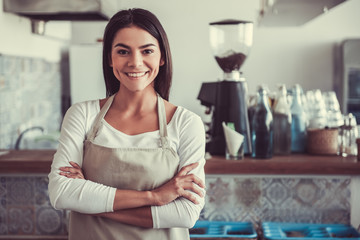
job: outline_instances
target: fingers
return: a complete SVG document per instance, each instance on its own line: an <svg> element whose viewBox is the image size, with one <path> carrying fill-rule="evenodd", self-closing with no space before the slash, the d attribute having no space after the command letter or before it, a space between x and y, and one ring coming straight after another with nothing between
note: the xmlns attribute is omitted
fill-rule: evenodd
<svg viewBox="0 0 360 240"><path fill-rule="evenodd" d="M80 170L73 167L61 167L58 169L64 172L74 173L78 173L79 171Z"/></svg>
<svg viewBox="0 0 360 240"><path fill-rule="evenodd" d="M193 174L194 178L193 176L193 182L195 183L202 188L205 188L206 187L204 182L198 177L194 175Z"/></svg>
<svg viewBox="0 0 360 240"><path fill-rule="evenodd" d="M182 180L182 181L186 182L185 181L194 183L201 187L201 188L205 188L206 187L204 183L200 178L193 174L188 174L190 175L181 176Z"/></svg>
<svg viewBox="0 0 360 240"><path fill-rule="evenodd" d="M79 179L84 179L83 175L80 173L76 173L64 172L60 172L59 174L68 178Z"/></svg>
<svg viewBox="0 0 360 240"><path fill-rule="evenodd" d="M178 174L179 176L183 176L188 174L191 170L195 169L199 164L200 163L197 162L190 164L186 166L182 167Z"/></svg>
<svg viewBox="0 0 360 240"><path fill-rule="evenodd" d="M68 178L79 179L85 179L81 169L79 165L74 162L70 162L70 165L73 167L61 167L59 168L60 172L59 174Z"/></svg>
<svg viewBox="0 0 360 240"><path fill-rule="evenodd" d="M74 168L81 169L79 165L76 163L72 161L69 162Z"/></svg>
<svg viewBox="0 0 360 240"><path fill-rule="evenodd" d="M199 202L194 195L187 191L185 191L184 194L181 195L195 204L199 204Z"/></svg>
<svg viewBox="0 0 360 240"><path fill-rule="evenodd" d="M195 204L199 204L196 195L200 196L202 199L204 196L204 191L205 185L201 179L196 176L192 174L181 177L181 183L182 181L181 187L179 193L179 195L186 198Z"/></svg>
<svg viewBox="0 0 360 240"><path fill-rule="evenodd" d="M183 190L180 194L181 196L186 198L192 202L196 204L198 204L198 200L196 199L195 194L196 194L201 197L204 197L204 194L203 189L205 188L205 184L204 183L200 178L193 174L189 174L189 172L197 167L198 167L199 163L197 162L196 162L183 167L181 169L177 175L178 181L183 182L181 187Z"/></svg>
<svg viewBox="0 0 360 240"><path fill-rule="evenodd" d="M180 196L185 198L189 200L195 204L199 204L198 197L196 196L201 196L199 197L203 198L205 193L203 189L199 188L196 184L192 183L188 183L188 184L186 187L184 186L183 190L180 195Z"/></svg>
<svg viewBox="0 0 360 240"><path fill-rule="evenodd" d="M195 193L201 197L204 197L204 193L203 192L197 185L193 183L189 183L189 185L183 189L186 190L187 190L191 191ZM188 191L184 191L186 192Z"/></svg>

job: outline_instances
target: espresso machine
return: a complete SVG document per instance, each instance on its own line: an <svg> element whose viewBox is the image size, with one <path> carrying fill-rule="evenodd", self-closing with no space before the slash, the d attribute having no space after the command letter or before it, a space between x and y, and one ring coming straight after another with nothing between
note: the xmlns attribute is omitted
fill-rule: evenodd
<svg viewBox="0 0 360 240"><path fill-rule="evenodd" d="M224 72L223 80L213 82L203 82L198 97L202 105L207 107L207 114L212 114L212 120L207 131L209 138L206 145L206 151L214 155L224 155L226 146L222 123L232 123L236 131L244 135L244 154L251 154L252 150L251 145L251 140L248 116L247 100L248 94L247 83L240 70L241 67L249 53L252 45L253 29L253 23L248 21L229 20L210 23L210 43L215 59L220 67Z"/></svg>

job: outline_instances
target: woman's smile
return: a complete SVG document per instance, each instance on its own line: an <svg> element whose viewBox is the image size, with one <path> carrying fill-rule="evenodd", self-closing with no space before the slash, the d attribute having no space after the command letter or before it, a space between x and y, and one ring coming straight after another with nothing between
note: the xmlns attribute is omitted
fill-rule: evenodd
<svg viewBox="0 0 360 240"><path fill-rule="evenodd" d="M149 72L147 71L143 72L130 72L126 73L127 76L133 78L139 78L144 76Z"/></svg>

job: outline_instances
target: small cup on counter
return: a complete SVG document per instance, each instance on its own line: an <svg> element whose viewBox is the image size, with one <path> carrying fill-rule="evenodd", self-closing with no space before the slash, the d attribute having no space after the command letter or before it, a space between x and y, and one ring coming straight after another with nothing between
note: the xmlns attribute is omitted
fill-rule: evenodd
<svg viewBox="0 0 360 240"><path fill-rule="evenodd" d="M236 131L234 125L231 123L226 124L224 121L223 124L222 122L226 143L226 159L231 160L240 160L244 158L244 147L243 149L244 141L244 136Z"/></svg>
<svg viewBox="0 0 360 240"><path fill-rule="evenodd" d="M240 160L244 158L244 151L243 144L244 146L243 142L238 149L236 152L236 150L234 151L235 150L230 150L231 148L229 150L229 145L226 146L226 156L225 154L226 159L231 160Z"/></svg>

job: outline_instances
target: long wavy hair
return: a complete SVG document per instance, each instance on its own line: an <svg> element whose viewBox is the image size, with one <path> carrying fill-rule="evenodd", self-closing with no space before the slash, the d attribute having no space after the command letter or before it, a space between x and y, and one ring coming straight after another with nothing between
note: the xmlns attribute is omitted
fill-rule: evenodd
<svg viewBox="0 0 360 240"><path fill-rule="evenodd" d="M146 10L138 8L133 8L135 9L122 10L115 14L109 21L105 29L103 39L103 72L106 88L106 96L110 96L116 93L120 87L120 81L116 78L110 65L111 53L113 41L116 34L119 30L133 25L143 29L153 36L159 43L161 52L161 56L164 61L164 65L160 66L159 72L154 81L154 87L156 92L159 93L162 98L168 100L169 96L172 79L172 59L168 39L165 31L157 17L152 13Z"/></svg>

